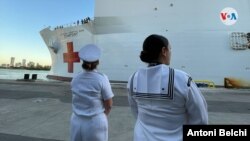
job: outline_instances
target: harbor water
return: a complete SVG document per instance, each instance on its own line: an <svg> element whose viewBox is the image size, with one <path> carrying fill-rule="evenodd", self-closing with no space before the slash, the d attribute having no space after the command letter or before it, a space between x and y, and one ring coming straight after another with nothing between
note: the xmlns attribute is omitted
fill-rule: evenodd
<svg viewBox="0 0 250 141"><path fill-rule="evenodd" d="M29 75L29 79L32 79L32 75L36 75L36 79L39 80L49 81L50 80L46 78L46 77L49 72L50 71L40 70L33 70L17 69L0 69L0 79L7 79L11 80L24 79L24 75L27 74Z"/></svg>

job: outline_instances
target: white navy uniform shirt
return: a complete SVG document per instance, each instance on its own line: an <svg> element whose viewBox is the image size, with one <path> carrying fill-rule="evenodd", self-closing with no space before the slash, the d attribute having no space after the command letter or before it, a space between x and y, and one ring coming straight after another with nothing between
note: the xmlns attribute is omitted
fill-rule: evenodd
<svg viewBox="0 0 250 141"><path fill-rule="evenodd" d="M153 66L146 68L140 69L134 74L129 79L127 87L129 92L128 97L129 102L132 112L137 120L134 131L134 141L182 141L182 129L184 124L208 124L208 117L207 104L202 94L196 85L188 74L180 70L175 69L171 69L169 66L161 64L162 65Z"/></svg>
<svg viewBox="0 0 250 141"><path fill-rule="evenodd" d="M103 104L103 100L107 100L112 98L114 95L112 91L110 83L107 76L94 70L95 71L84 71L74 76L71 82L72 98L73 113L76 115L81 116L94 116L100 113L103 113L105 109Z"/></svg>

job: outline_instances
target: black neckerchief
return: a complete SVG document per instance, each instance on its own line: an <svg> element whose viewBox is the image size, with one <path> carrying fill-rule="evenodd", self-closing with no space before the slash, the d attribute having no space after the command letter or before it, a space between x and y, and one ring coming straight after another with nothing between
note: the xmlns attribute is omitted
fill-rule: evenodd
<svg viewBox="0 0 250 141"><path fill-rule="evenodd" d="M148 67L157 66L157 65L161 65L163 63L158 62L154 62L156 63L149 63Z"/></svg>

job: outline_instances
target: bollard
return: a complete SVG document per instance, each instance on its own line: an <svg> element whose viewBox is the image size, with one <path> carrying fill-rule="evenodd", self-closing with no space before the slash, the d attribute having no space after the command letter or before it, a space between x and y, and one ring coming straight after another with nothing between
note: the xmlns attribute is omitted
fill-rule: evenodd
<svg viewBox="0 0 250 141"><path fill-rule="evenodd" d="M36 80L37 78L37 74L32 74L32 80Z"/></svg>
<svg viewBox="0 0 250 141"><path fill-rule="evenodd" d="M29 74L24 74L24 80L29 80Z"/></svg>

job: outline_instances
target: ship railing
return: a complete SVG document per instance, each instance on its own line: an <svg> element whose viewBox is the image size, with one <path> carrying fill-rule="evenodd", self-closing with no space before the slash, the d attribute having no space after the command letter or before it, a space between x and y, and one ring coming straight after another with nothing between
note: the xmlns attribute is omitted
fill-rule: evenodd
<svg viewBox="0 0 250 141"><path fill-rule="evenodd" d="M232 49L237 50L247 50L245 49L250 48L250 33L240 32L232 32L230 36L230 40Z"/></svg>
<svg viewBox="0 0 250 141"><path fill-rule="evenodd" d="M53 28L55 30L61 29L69 27L78 26L79 25L83 25L89 23L91 21L90 17L86 17L86 18L78 20L77 20L74 22L73 22L66 24L60 25Z"/></svg>

